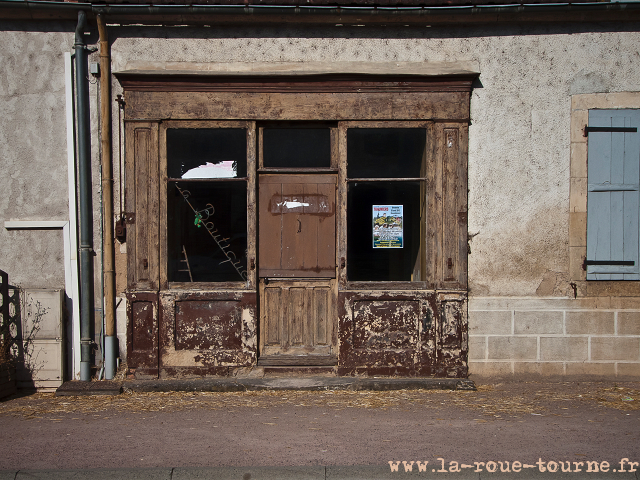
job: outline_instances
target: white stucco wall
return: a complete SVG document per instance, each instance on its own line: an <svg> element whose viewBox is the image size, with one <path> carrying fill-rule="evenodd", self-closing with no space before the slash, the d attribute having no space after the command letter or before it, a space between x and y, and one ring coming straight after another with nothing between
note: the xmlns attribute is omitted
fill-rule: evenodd
<svg viewBox="0 0 640 480"><path fill-rule="evenodd" d="M160 32L154 28L113 28L111 32L114 71L127 70L148 62L339 62L453 62L476 61L481 73L478 86L472 93L469 159L469 230L473 237L469 259L470 295L489 296L569 295L568 240L570 121L570 95L577 93L640 90L640 78L637 74L640 33L626 31L613 31L593 25L589 27L556 26L552 28L505 26L459 28L347 27L313 28L304 30L269 28L202 28L192 39L193 30L178 27Z"/></svg>
<svg viewBox="0 0 640 480"><path fill-rule="evenodd" d="M569 274L570 131L571 94L640 91L640 24L594 25L434 27L308 27L303 29L270 27L168 27L109 27L114 71L123 71L150 62L230 63L235 62L367 62L475 63L481 75L472 93L469 138L469 231L472 236L469 263L471 358L472 372L544 372L554 362L549 373L590 372L639 374L640 304L618 306L599 300L573 303ZM68 220L68 206L63 52L72 50L74 24L0 22L0 220ZM11 283L32 287L62 287L64 283L63 241L61 231L7 231L0 222L0 268L9 272ZM94 79L91 87L96 269L96 296L100 295L99 181L97 95ZM574 310L590 311L604 308L611 310L585 331L573 328ZM613 339L621 336L629 345L623 358L605 358L609 351L622 351ZM595 342L613 342L600 358L592 347ZM114 102L114 162L117 166L117 109ZM574 348L577 341L581 350L573 356L555 355ZM123 342L124 322L119 322L118 334ZM122 91L115 80L113 96ZM121 266L125 252L117 247ZM118 167L114 171L118 199ZM544 312L531 321L533 310ZM595 364L579 370L585 361ZM580 317L578 324L592 325Z"/></svg>
<svg viewBox="0 0 640 480"><path fill-rule="evenodd" d="M0 269L7 271L11 284L32 287L64 287L64 255L62 230L6 230L3 223L8 220L69 220L65 108L64 51L69 51L73 44L73 35L56 25L41 25L0 22L0 255Z"/></svg>

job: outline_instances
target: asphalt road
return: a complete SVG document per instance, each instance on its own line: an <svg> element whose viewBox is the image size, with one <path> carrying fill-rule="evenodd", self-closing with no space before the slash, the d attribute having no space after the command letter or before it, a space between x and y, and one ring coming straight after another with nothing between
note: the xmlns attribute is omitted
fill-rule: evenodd
<svg viewBox="0 0 640 480"><path fill-rule="evenodd" d="M82 469L277 466L311 467L369 465L392 471L389 462L398 462L399 474L413 460L413 473L418 472L418 462L430 461L427 468L485 472L507 467L533 472L549 466L558 470L569 465L572 471L602 468L610 473L631 472L630 462L640 462L640 382L586 382L480 384L477 392L403 390L392 392L299 392L187 393L131 393L110 397L56 397L46 393L12 398L0 402L0 471Z"/></svg>

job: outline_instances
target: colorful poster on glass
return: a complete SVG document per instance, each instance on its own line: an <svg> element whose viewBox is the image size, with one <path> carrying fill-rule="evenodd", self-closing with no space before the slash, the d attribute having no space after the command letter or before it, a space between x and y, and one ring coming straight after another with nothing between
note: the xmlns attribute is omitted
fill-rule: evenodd
<svg viewBox="0 0 640 480"><path fill-rule="evenodd" d="M373 248L403 248L403 205L373 205L373 220L372 224L373 230Z"/></svg>

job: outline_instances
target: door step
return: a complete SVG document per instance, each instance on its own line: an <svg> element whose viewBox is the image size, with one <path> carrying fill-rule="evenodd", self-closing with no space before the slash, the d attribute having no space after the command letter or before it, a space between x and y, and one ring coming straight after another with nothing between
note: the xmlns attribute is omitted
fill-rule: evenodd
<svg viewBox="0 0 640 480"><path fill-rule="evenodd" d="M263 366L264 377L293 377L316 376L333 377L337 376L335 367L331 366Z"/></svg>
<svg viewBox="0 0 640 480"><path fill-rule="evenodd" d="M257 366L272 367L321 367L319 366L334 367L337 363L337 357L333 355L263 355L258 358Z"/></svg>

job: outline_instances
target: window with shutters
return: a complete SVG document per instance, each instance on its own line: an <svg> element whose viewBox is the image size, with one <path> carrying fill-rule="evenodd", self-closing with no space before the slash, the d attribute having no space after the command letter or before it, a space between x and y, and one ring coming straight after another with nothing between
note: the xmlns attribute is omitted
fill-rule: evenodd
<svg viewBox="0 0 640 480"><path fill-rule="evenodd" d="M640 280L639 262L640 170L640 110L594 110L589 110L588 123L584 132L588 136L587 199L587 248L585 262L587 280Z"/></svg>

